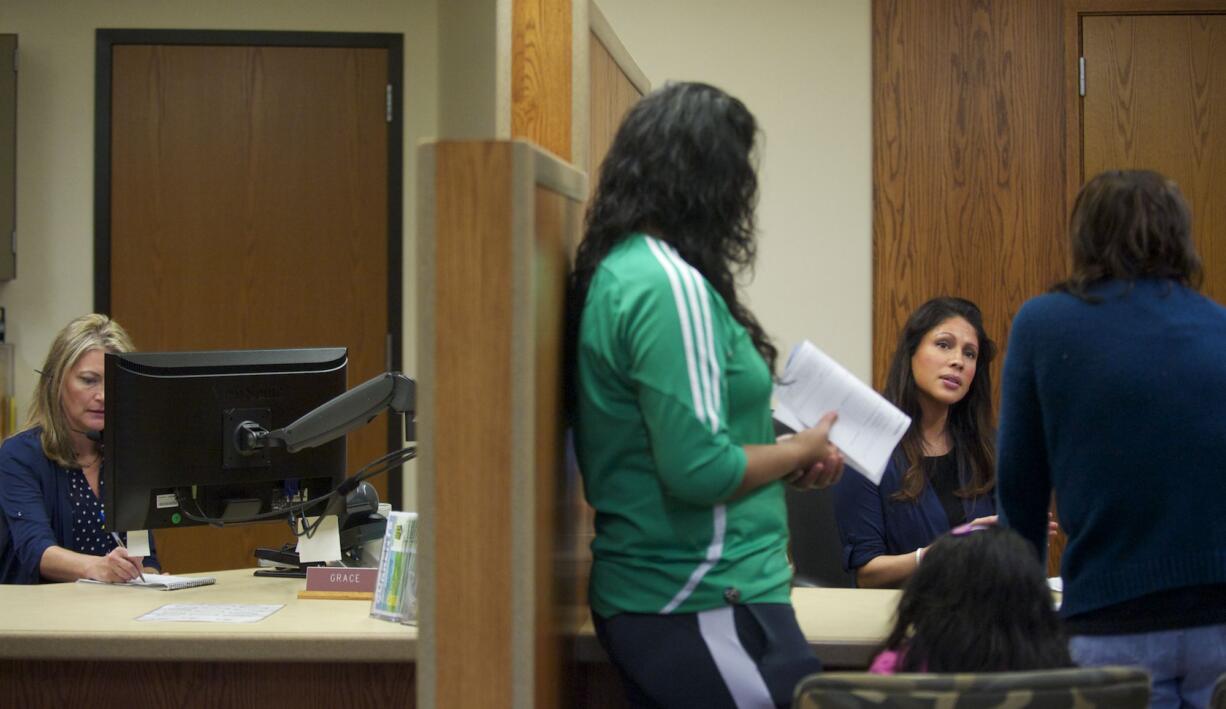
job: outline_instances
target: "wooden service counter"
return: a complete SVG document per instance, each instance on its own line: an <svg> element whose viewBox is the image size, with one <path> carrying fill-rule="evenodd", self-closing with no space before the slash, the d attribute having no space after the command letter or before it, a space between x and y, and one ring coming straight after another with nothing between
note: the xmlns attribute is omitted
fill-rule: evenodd
<svg viewBox="0 0 1226 709"><path fill-rule="evenodd" d="M251 569L209 573L218 580L214 585L171 591L74 583L33 586L0 586L0 706L174 707L207 706L411 706L415 697L416 628L369 618L370 601L300 600L296 594L305 587L305 580L253 577ZM165 604L285 604L279 611L256 623L142 622L135 619Z"/></svg>
<svg viewBox="0 0 1226 709"><path fill-rule="evenodd" d="M88 706L92 707L195 706L278 706L272 702L328 706L406 707L415 704L417 628L370 619L368 601L298 600L303 580L253 577L251 570L216 572L217 584L172 592L82 584L52 584L37 586L0 586L0 706ZM886 633L898 592L838 589L796 589L793 599L804 634L828 668L863 668ZM623 706L616 677L587 624L575 644L577 662L569 676L578 706ZM283 608L257 623L239 624L136 621L136 617L168 604L284 604Z"/></svg>

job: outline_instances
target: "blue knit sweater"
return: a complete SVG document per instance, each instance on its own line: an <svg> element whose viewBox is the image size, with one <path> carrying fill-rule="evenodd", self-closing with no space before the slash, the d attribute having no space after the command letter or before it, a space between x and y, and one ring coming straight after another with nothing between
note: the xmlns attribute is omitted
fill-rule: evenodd
<svg viewBox="0 0 1226 709"><path fill-rule="evenodd" d="M1013 321L1003 373L998 455L998 508L1005 520L1044 554L1049 497L1054 489L1061 524L1069 539L1060 564L1065 588L1061 613L1066 617L1104 608L1155 592L1201 585L1226 583L1226 309L1191 290L1166 280L1142 280L1132 285L1110 281L1092 290L1103 302L1089 303L1064 293L1045 294L1026 303Z"/></svg>

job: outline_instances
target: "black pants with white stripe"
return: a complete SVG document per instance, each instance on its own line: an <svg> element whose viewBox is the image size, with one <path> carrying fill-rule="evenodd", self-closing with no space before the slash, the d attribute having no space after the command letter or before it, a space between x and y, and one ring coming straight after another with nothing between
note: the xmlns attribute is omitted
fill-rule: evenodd
<svg viewBox="0 0 1226 709"><path fill-rule="evenodd" d="M790 707L794 688L803 677L821 670L820 661L814 656L799 627L791 604L751 604L730 606L697 613L664 615L623 613L606 619L592 614L599 641L619 671L632 707L734 707L738 709Z"/></svg>

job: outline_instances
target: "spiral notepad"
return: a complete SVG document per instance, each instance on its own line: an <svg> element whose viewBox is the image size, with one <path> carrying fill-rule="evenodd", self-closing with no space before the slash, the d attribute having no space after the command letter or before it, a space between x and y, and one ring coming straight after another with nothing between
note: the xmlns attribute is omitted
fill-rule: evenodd
<svg viewBox="0 0 1226 709"><path fill-rule="evenodd" d="M210 576L200 577L177 576L164 574L144 573L144 580L139 578L123 583L110 583L88 579L80 579L77 583L88 583L112 586L123 586L149 588L166 591L183 589L214 584L216 579Z"/></svg>

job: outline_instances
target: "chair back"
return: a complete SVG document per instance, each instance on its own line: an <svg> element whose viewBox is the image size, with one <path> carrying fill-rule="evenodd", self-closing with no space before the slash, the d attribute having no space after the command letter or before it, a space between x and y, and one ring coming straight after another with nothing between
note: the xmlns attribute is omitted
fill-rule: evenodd
<svg viewBox="0 0 1226 709"><path fill-rule="evenodd" d="M1218 679L1215 685L1211 700L1209 705L1210 709L1226 709L1226 674L1222 674Z"/></svg>
<svg viewBox="0 0 1226 709"><path fill-rule="evenodd" d="M834 495L830 488L820 490L800 491L788 486L785 492L791 555L795 569L794 584L798 586L848 588L855 587L854 576L842 568L842 547L835 519L833 504ZM846 468L844 475L857 475L855 471Z"/></svg>
<svg viewBox="0 0 1226 709"><path fill-rule="evenodd" d="M1113 709L1146 709L1149 703L1150 679L1144 669L1133 667L1093 667L1019 672L875 675L864 673L826 673L809 676L797 686L793 706L800 709L845 709L864 707L887 707L903 709L926 709L955 706L959 709L1039 708L1059 706Z"/></svg>
<svg viewBox="0 0 1226 709"><path fill-rule="evenodd" d="M793 584L797 586L851 588L855 587L854 576L843 569L841 556L842 548L833 510L833 493L831 489L800 491L789 486L784 488L790 541L789 550L795 571ZM776 420L774 426L776 436L792 433L791 429ZM858 474L847 468L843 474Z"/></svg>

